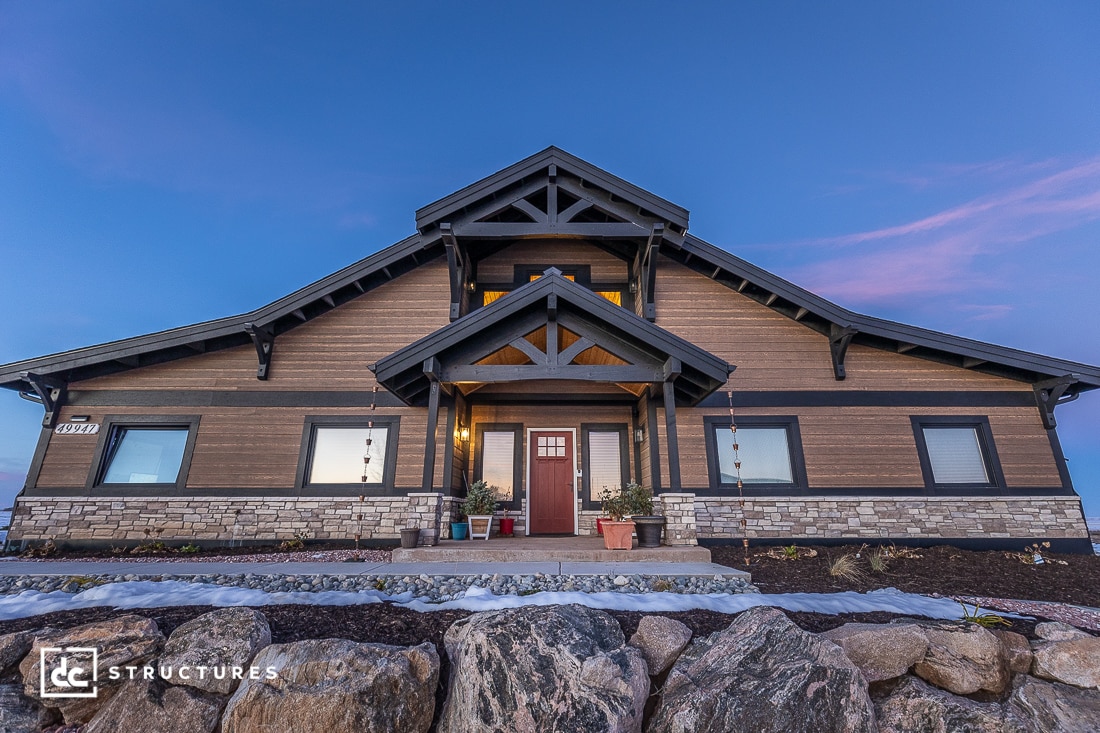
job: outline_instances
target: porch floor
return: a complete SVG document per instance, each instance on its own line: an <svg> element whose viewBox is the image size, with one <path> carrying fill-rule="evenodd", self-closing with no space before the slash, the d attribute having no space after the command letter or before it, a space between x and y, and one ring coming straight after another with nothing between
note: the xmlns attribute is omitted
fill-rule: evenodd
<svg viewBox="0 0 1100 733"><path fill-rule="evenodd" d="M392 562L569 562L631 563L711 563L711 554L708 548L697 546L662 546L654 548L639 548L636 540L631 551L605 549L602 537L573 536L569 537L495 537L490 539L442 540L435 546L423 546L412 549L396 549L392 551Z"/></svg>

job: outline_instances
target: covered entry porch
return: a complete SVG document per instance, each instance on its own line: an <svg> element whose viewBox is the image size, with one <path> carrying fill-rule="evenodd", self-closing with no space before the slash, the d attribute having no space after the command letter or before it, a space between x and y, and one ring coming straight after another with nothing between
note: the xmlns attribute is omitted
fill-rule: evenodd
<svg viewBox="0 0 1100 733"><path fill-rule="evenodd" d="M381 360L373 368L380 384L407 404L427 410L422 491L444 494L440 533L448 537L446 522L470 485L480 479L497 488L499 508L517 520L517 530L528 535L594 535L601 491L635 481L672 499L681 489L676 407L694 405L724 384L733 368L728 363L577 284L552 267L539 278ZM668 475L667 485L659 486L661 474Z"/></svg>

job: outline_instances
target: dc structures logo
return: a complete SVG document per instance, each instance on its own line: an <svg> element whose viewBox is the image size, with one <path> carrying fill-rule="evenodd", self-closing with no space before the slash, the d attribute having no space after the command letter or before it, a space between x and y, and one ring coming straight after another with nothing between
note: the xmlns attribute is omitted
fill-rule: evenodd
<svg viewBox="0 0 1100 733"><path fill-rule="evenodd" d="M98 688L97 684L98 680L97 672L98 652L96 648L67 647L63 648L42 647L40 651L40 693L42 698L93 698L97 696Z"/></svg>

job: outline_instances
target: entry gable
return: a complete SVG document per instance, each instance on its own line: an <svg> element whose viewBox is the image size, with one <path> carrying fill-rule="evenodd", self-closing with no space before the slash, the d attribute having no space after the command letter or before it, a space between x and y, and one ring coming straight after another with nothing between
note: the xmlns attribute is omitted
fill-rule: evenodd
<svg viewBox="0 0 1100 733"><path fill-rule="evenodd" d="M733 367L723 360L629 312L563 277L560 271L551 267L538 279L519 288L487 306L380 360L372 367L380 383L408 404L425 404L432 381L462 385L539 380L574 380L632 385L673 383L677 404L694 405L725 383Z"/></svg>

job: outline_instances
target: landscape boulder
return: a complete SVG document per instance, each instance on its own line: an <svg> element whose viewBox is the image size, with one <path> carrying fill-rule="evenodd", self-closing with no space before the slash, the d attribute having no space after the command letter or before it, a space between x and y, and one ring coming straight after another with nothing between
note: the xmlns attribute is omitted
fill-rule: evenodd
<svg viewBox="0 0 1100 733"><path fill-rule="evenodd" d="M651 733L698 733L740 730L761 733L801 733L875 731L873 708L862 673L835 644L797 628L781 611L768 607L757 607L741 613L727 629L694 641L681 655L669 673L648 729Z"/></svg>
<svg viewBox="0 0 1100 733"><path fill-rule="evenodd" d="M391 731L398 733L427 731L433 718L440 665L435 646L427 642L414 647L359 643L342 639L321 639L266 646L251 663L261 671L260 679L245 679L229 700L222 721L222 733L335 733L345 731ZM274 679L268 679L267 668L274 670Z"/></svg>
<svg viewBox="0 0 1100 733"><path fill-rule="evenodd" d="M639 650L626 644L620 625L608 614L587 607L570 605L562 606L532 606L474 614L451 625L444 637L451 666L449 691L439 724L440 733L511 731L519 733L553 731L599 731L611 733L640 730L644 705L650 685L647 666Z"/></svg>
<svg viewBox="0 0 1100 733"><path fill-rule="evenodd" d="M1059 641L1035 644L1032 675L1084 688L1100 689L1100 637L1085 636Z"/></svg>
<svg viewBox="0 0 1100 733"><path fill-rule="evenodd" d="M1024 721L1013 712L1008 712L997 702L979 702L955 695L910 676L902 677L888 695L875 701L875 709L880 733L951 733L964 731L968 733L1001 733L1031 731Z"/></svg>
<svg viewBox="0 0 1100 733"><path fill-rule="evenodd" d="M1043 622L1037 624L1035 628L1035 635L1040 639L1048 642L1065 641L1082 638L1091 637L1088 633L1071 625L1061 622Z"/></svg>
<svg viewBox="0 0 1100 733"><path fill-rule="evenodd" d="M125 679L111 680L108 674L109 667L120 667L126 675L124 668L128 666L140 668L154 659L165 641L154 620L135 615L125 615L105 621L96 622L65 630L37 634L27 655L18 667L23 678L24 694L42 701L45 706L58 708L68 726L88 722L99 708L116 692ZM41 698L40 650L45 647L64 650L70 648L92 648L97 650L96 660L97 696L87 698ZM63 651L46 653L47 679L50 671L64 664L70 667L90 663L90 655L72 654ZM51 688L49 692L63 692L68 691Z"/></svg>
<svg viewBox="0 0 1100 733"><path fill-rule="evenodd" d="M1031 669L1033 657L1032 650L1027 638L1021 634L1003 629L995 629L991 632L1001 641L1005 660L1010 672L1018 674L1027 674Z"/></svg>
<svg viewBox="0 0 1100 733"><path fill-rule="evenodd" d="M1050 733L1056 731L1060 733L1095 733L1100 730L1100 693L1080 689L1072 686L1039 680L1032 677L1022 676L1016 678L1012 694L1006 704L1006 708L1026 720L1028 733Z"/></svg>
<svg viewBox="0 0 1100 733"><path fill-rule="evenodd" d="M846 655L861 671L868 682L875 682L894 678L904 674L915 664L923 659L929 644L928 638L920 627L914 624L892 624L888 625L857 623L848 623L840 627L821 633L820 636L838 645Z"/></svg>
<svg viewBox="0 0 1100 733"><path fill-rule="evenodd" d="M41 630L28 630L11 633L0 636L0 675L5 675L16 667L27 655L30 651L36 636L56 633L56 629L49 628Z"/></svg>
<svg viewBox="0 0 1100 733"><path fill-rule="evenodd" d="M986 628L972 623L945 621L939 622L929 621L919 623L929 641L929 646L924 658L913 667L913 672L925 681L959 695L973 694L981 690L999 695L1007 688L1010 678L1002 642Z"/></svg>
<svg viewBox="0 0 1100 733"><path fill-rule="evenodd" d="M158 665L162 678L173 684L188 686L216 694L229 695L241 682L232 675L233 668L246 668L258 651L271 644L271 631L266 617L260 612L247 608L224 608L202 615L176 628L166 643Z"/></svg>
<svg viewBox="0 0 1100 733"><path fill-rule="evenodd" d="M55 722L59 717L57 710L44 707L37 701L24 695L22 685L18 683L0 683L0 733L37 733L43 728Z"/></svg>
<svg viewBox="0 0 1100 733"><path fill-rule="evenodd" d="M681 622L662 616L642 616L636 631L629 641L630 645L640 650L647 664L650 676L660 675L672 665L690 641L692 634L691 630Z"/></svg>
<svg viewBox="0 0 1100 733"><path fill-rule="evenodd" d="M136 679L126 682L112 698L103 706L83 729L82 733L202 733L210 733L216 729L225 698L203 693L188 687L172 686L159 679Z"/></svg>

